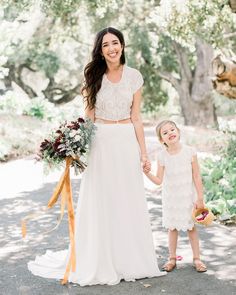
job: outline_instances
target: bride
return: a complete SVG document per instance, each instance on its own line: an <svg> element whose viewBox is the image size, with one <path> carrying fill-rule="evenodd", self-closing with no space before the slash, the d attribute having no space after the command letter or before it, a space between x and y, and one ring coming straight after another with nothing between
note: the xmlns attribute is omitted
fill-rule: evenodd
<svg viewBox="0 0 236 295"><path fill-rule="evenodd" d="M133 281L140 278L161 276L166 273L159 271L155 252L145 196L142 172L142 168L149 164L146 149L142 122L140 114L141 90L143 79L139 71L126 65L124 48L125 44L122 33L116 29L109 27L99 32L96 37L92 54L92 60L86 65L84 73L85 81L82 91L86 104L85 115L92 119L97 127L96 133L92 143L87 167L82 178L75 221L76 268L75 272L70 271L68 275L68 282L77 283L82 286L98 284L106 284L111 285L119 283L121 279L128 281ZM47 278L62 279L66 270L70 250L55 252L48 251L42 256L38 256L35 260L28 263L29 270L35 275Z"/></svg>

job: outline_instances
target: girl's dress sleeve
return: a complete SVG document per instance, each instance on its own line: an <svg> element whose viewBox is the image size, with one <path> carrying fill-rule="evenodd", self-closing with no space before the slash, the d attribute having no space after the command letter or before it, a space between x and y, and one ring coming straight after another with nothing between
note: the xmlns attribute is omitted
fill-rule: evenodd
<svg viewBox="0 0 236 295"><path fill-rule="evenodd" d="M139 90L143 85L144 81L142 75L139 71L135 69L133 73L132 82L132 91L134 95L138 89Z"/></svg>
<svg viewBox="0 0 236 295"><path fill-rule="evenodd" d="M158 152L157 157L158 164L161 166L165 166L164 156L163 151L159 151L161 152Z"/></svg>

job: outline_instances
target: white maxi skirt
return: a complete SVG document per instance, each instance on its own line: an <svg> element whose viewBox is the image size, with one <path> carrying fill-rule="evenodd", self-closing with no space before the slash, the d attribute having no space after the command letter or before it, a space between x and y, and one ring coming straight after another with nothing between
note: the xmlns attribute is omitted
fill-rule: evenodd
<svg viewBox="0 0 236 295"><path fill-rule="evenodd" d="M121 279L128 281L133 281L140 278L162 276L165 272L159 272L154 246L145 196L139 149L133 124L102 124L96 123L97 129L92 144L87 167L82 177L75 222L76 266L76 271L69 274L69 282L77 283L82 286L88 285L103 284L113 285L119 283ZM64 275L69 255L69 250L54 252L48 251L42 256L37 256L35 260L28 263L29 270L35 275L47 278L62 279Z"/></svg>

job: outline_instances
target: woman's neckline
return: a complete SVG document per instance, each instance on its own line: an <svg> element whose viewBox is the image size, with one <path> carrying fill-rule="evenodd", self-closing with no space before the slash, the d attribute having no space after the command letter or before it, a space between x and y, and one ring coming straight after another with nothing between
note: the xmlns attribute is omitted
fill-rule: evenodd
<svg viewBox="0 0 236 295"><path fill-rule="evenodd" d="M104 76L108 82L115 85L121 83L122 79L123 80L125 68L126 66L127 65L123 64L122 72L120 80L117 82L113 82L109 80L106 73L105 72Z"/></svg>
<svg viewBox="0 0 236 295"><path fill-rule="evenodd" d="M183 145L181 144L179 151L177 153L173 153L173 154L169 152L168 152L167 148L166 150L167 154L171 156L175 156L180 154L181 153L183 149Z"/></svg>

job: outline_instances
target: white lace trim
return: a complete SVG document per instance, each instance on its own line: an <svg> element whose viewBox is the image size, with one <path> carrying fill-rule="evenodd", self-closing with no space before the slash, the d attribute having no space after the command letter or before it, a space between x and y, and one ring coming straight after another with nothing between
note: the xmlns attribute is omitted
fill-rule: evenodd
<svg viewBox="0 0 236 295"><path fill-rule="evenodd" d="M181 230L183 231L192 230L194 226L194 224L186 226L186 224L180 224L173 226L171 226L163 224L163 227L167 229L174 230L175 230L175 229L179 231Z"/></svg>

